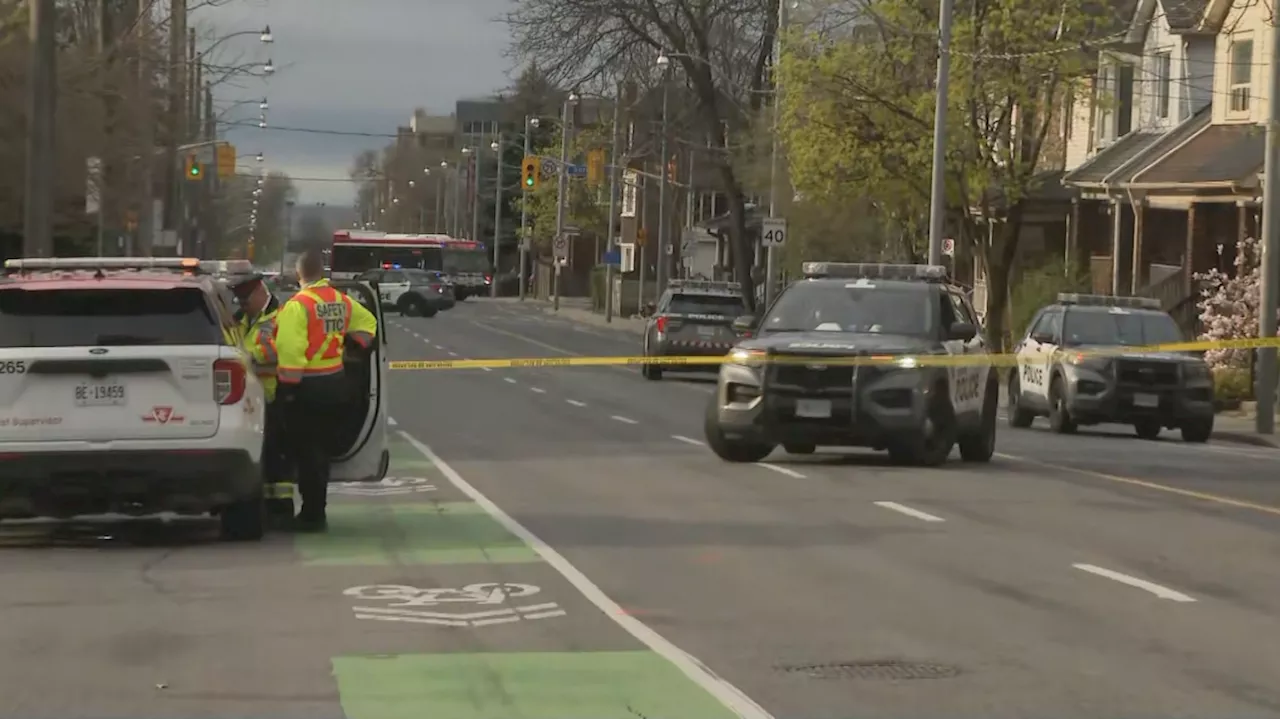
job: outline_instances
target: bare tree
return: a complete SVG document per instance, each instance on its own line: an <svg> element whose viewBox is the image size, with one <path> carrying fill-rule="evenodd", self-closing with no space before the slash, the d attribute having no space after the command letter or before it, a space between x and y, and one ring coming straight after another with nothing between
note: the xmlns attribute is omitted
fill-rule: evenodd
<svg viewBox="0 0 1280 719"><path fill-rule="evenodd" d="M652 79L655 57L665 52L683 75L694 102L699 133L705 138L721 138L724 126L739 127L765 102L764 84L776 28L777 0L518 0L516 7L506 18L515 36L514 50L521 58L536 59L548 80L561 86L611 90L621 80ZM746 300L755 305L750 269L755 250L747 235L744 187L728 154L712 155L721 190L728 198L731 221L730 232L736 275L743 284Z"/></svg>

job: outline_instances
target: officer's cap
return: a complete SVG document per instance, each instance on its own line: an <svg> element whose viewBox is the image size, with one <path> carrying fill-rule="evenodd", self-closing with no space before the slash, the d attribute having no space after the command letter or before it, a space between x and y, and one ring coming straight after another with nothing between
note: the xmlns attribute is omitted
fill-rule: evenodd
<svg viewBox="0 0 1280 719"><path fill-rule="evenodd" d="M254 272L234 275L227 278L227 286L238 296L247 296L263 281L264 277L261 273Z"/></svg>

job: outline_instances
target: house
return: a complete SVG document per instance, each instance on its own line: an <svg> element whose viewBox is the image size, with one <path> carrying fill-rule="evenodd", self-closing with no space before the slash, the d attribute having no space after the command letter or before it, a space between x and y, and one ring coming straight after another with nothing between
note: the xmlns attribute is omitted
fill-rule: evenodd
<svg viewBox="0 0 1280 719"><path fill-rule="evenodd" d="M1264 121L1261 35L1268 29L1266 11L1245 0L1142 0L1124 39L1102 50L1089 127L1080 127L1068 145L1078 156L1082 148L1087 159L1064 176L1064 184L1078 191L1069 226L1067 256L1072 263L1090 268L1096 291L1156 296L1188 325L1194 313L1194 273L1227 264L1237 239L1258 227L1259 175L1263 159L1264 136L1259 124Z"/></svg>

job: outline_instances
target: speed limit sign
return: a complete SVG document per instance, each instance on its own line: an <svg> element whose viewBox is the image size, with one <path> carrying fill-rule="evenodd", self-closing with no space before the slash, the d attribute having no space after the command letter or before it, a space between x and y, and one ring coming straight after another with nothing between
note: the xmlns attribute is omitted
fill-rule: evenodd
<svg viewBox="0 0 1280 719"><path fill-rule="evenodd" d="M787 222L784 218L776 217L771 217L762 219L761 234L761 244L767 247L781 247L785 245L787 230Z"/></svg>
<svg viewBox="0 0 1280 719"><path fill-rule="evenodd" d="M942 240L942 254L948 256L953 256L955 251L955 241L951 238L946 238Z"/></svg>

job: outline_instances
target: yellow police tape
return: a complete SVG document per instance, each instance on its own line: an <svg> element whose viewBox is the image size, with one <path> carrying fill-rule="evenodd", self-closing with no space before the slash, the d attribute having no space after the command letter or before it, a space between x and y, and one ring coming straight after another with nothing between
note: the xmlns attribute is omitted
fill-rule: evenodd
<svg viewBox="0 0 1280 719"><path fill-rule="evenodd" d="M787 355L781 356L738 350L722 356L642 356L472 359L392 361L388 367L393 370L422 370L613 366L713 366L725 363L735 353L740 355L732 359L734 363L752 365L775 364L822 364L828 366L905 366L909 367L978 365L1015 366L1017 354L973 354L879 355L848 357ZM1114 347L1103 350L1078 351L1069 349L1060 350L1065 354L1089 357L1180 352L1194 352L1223 349L1255 349L1265 347L1280 347L1280 338L1245 338L1228 340L1196 341L1143 346ZM833 339L830 349L836 349L843 344Z"/></svg>

